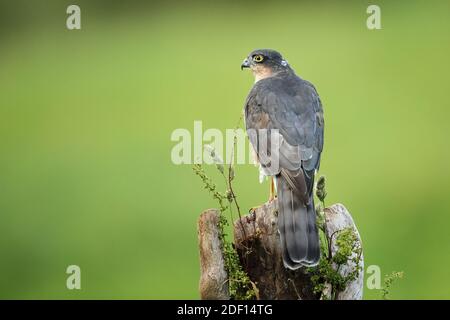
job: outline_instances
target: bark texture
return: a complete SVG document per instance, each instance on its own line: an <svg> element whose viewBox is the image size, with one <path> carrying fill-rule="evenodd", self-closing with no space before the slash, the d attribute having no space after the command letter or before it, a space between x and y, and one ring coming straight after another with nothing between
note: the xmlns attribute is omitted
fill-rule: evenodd
<svg viewBox="0 0 450 320"><path fill-rule="evenodd" d="M201 299L206 300L210 299L221 300L229 299L229 296L227 280L227 274L225 271L224 261L221 249L218 227L219 217L219 210L215 209L209 209L202 213L198 220L198 235L200 259L201 273L199 288Z"/></svg>

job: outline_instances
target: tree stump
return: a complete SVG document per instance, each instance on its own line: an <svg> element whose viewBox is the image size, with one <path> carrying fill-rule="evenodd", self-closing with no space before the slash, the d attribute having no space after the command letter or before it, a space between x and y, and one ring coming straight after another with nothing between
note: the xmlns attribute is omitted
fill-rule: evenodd
<svg viewBox="0 0 450 320"><path fill-rule="evenodd" d="M251 280L257 286L259 299L297 299L302 300L328 298L332 295L328 287L322 294L314 293L310 276L303 267L295 271L284 268L278 230L278 214L277 199L254 210L247 215L234 222L234 244L240 258L241 264ZM199 287L201 299L229 299L227 276L225 269L217 225L220 212L215 209L209 209L202 213L198 222L198 236L199 242L201 274ZM347 228L353 228L361 244L361 239L351 216L344 206L340 204L335 204L325 209L325 228L327 237L331 238L330 250L332 255L336 252L338 248L332 234ZM360 260L361 268L356 279L349 283L344 291L336 293L335 298L339 300L354 299L362 299L363 289L363 256ZM346 265L342 265L339 271L342 275L346 275L355 267L353 262L349 260Z"/></svg>

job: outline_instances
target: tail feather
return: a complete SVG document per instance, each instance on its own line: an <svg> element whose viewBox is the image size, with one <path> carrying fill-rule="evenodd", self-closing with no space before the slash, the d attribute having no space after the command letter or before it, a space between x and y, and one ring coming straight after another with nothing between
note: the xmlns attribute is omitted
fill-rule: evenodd
<svg viewBox="0 0 450 320"><path fill-rule="evenodd" d="M283 260L286 267L292 269L297 269L302 266L312 266L318 263L320 256L319 238L316 223L316 216L314 206L313 199L305 203L301 196L296 194L284 177L280 176L277 179L277 187L279 210L279 219L278 224L283 254Z"/></svg>
<svg viewBox="0 0 450 320"><path fill-rule="evenodd" d="M318 231L316 221L316 214L313 197L312 195L308 207L308 224L309 228L308 241L308 251L307 260L310 265L317 265L320 259L320 243Z"/></svg>

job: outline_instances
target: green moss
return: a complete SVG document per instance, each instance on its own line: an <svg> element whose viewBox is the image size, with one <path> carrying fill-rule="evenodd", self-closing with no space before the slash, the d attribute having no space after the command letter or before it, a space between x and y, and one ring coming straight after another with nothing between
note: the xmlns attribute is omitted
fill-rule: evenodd
<svg viewBox="0 0 450 320"><path fill-rule="evenodd" d="M318 267L308 268L307 272L311 274L311 280L313 285L313 289L316 294L321 294L328 284L331 286L331 299L334 299L337 292L345 290L345 289L349 283L356 279L361 269L359 264L361 257L362 250L355 232L352 228L342 229L337 235L336 242L338 249L331 257L329 247L332 239L330 239L323 235L319 238L321 239L322 254ZM347 264L350 259L355 263L355 267L351 272L344 276L339 273L341 266ZM355 253L354 257L351 256Z"/></svg>

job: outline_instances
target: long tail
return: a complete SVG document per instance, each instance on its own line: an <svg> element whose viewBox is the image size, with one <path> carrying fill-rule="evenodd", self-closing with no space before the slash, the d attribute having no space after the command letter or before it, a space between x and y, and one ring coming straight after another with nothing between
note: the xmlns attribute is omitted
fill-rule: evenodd
<svg viewBox="0 0 450 320"><path fill-rule="evenodd" d="M279 175L277 178L277 188L279 211L278 227L279 229L284 263L285 267L294 270L304 266L313 266L318 264L320 257L320 248L318 232L316 224L316 215L314 206L313 195L310 195L307 203L301 195L296 194L296 190L289 184L285 177Z"/></svg>

